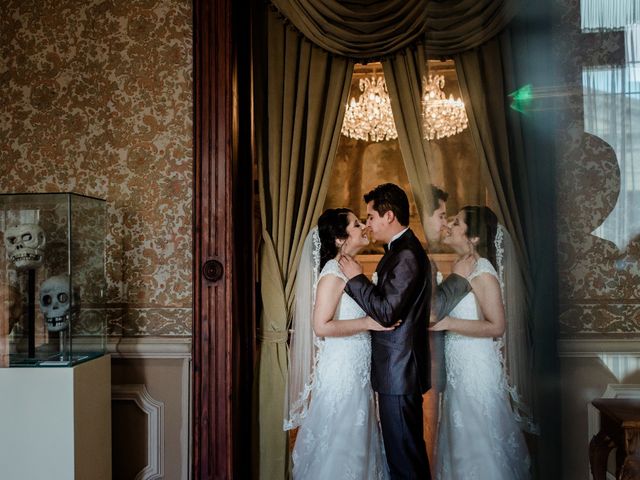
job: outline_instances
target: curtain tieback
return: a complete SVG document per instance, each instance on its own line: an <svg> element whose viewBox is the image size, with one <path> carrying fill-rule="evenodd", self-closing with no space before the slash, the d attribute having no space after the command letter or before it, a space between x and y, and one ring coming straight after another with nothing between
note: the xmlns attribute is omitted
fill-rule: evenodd
<svg viewBox="0 0 640 480"><path fill-rule="evenodd" d="M257 339L262 343L287 343L289 333L288 330L280 331L267 331L259 330L258 332Z"/></svg>

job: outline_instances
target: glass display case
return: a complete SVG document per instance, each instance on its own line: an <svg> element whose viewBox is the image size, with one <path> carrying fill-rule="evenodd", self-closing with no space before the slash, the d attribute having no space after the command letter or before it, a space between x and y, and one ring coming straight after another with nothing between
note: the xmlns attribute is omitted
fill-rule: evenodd
<svg viewBox="0 0 640 480"><path fill-rule="evenodd" d="M106 316L104 306L105 276L104 258L106 225L106 201L71 193L33 193L29 194L0 194L0 367L26 367L71 366L104 354L106 345Z"/></svg>

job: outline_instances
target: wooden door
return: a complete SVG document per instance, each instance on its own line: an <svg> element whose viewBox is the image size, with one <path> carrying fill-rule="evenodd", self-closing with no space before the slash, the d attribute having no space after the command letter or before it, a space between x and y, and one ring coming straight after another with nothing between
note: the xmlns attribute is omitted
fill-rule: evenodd
<svg viewBox="0 0 640 480"><path fill-rule="evenodd" d="M252 367L255 345L255 265L253 171L250 112L249 26L248 2L225 0L193 0L194 34L194 236L193 415L193 479L249 478L252 460L246 446L251 445L251 401Z"/></svg>

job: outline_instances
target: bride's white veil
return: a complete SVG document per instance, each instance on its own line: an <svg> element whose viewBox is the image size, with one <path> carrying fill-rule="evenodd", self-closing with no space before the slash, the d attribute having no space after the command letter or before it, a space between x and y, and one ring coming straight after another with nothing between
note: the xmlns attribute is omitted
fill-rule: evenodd
<svg viewBox="0 0 640 480"><path fill-rule="evenodd" d="M289 356L289 372L285 395L284 430L297 428L307 413L314 377L317 338L313 332L312 317L315 298L316 285L319 273L320 259L320 241L317 227L313 227L305 240L296 277L295 303L291 329Z"/></svg>
<svg viewBox="0 0 640 480"><path fill-rule="evenodd" d="M537 433L538 429L535 423L530 409L532 392L531 382L532 360L532 346L528 318L528 297L522 270L519 264L514 243L510 235L504 226L499 224L495 240L497 268L505 312L506 323L507 327L504 335L498 342L499 348L504 350L503 364L505 375L506 388L510 395L513 409L522 429L532 433Z"/></svg>

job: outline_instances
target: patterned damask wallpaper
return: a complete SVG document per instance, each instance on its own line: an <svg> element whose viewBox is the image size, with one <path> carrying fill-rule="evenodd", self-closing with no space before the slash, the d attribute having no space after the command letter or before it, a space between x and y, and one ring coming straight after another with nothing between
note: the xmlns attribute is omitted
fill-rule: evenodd
<svg viewBox="0 0 640 480"><path fill-rule="evenodd" d="M108 316L111 335L168 335L191 336L192 297L192 13L190 0L0 0L0 192L47 192L70 191L108 200L106 254Z"/></svg>
<svg viewBox="0 0 640 480"><path fill-rule="evenodd" d="M580 0L556 0L558 13L555 28L556 38L554 55L562 69L560 82L566 89L566 103L559 112L559 125L563 126L557 134L558 162L557 190L558 208L558 245L560 316L560 330L563 337L626 337L640 333L640 244L632 242L624 251L620 251L614 243L593 235L594 229L601 225L616 205L620 188L620 172L618 162L612 148L602 140L584 131L582 87L582 66L614 64L624 61L624 42L619 32L606 32L602 34L585 34L580 32Z"/></svg>

